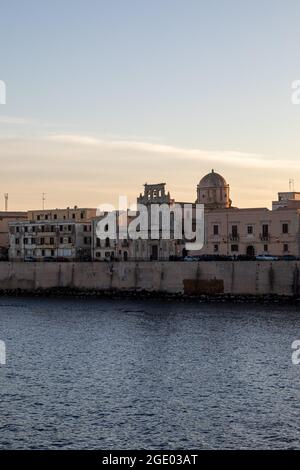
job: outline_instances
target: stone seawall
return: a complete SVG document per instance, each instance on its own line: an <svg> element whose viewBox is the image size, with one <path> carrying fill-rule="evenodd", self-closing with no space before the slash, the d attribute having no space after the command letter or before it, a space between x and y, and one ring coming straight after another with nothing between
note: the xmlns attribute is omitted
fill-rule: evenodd
<svg viewBox="0 0 300 470"><path fill-rule="evenodd" d="M54 262L36 263L26 262L0 262L0 292L19 290L29 292L41 291L50 289L96 291L132 292L140 291L170 294L184 294L188 296L201 295L217 295L221 294L259 296L267 295L290 296L300 296L300 262L292 261L261 262L251 261L217 261L209 262L118 262L114 263L94 262L58 263Z"/></svg>

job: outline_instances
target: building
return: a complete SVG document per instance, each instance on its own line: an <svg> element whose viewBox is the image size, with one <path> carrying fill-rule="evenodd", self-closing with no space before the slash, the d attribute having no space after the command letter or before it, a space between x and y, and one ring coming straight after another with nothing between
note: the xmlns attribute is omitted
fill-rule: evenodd
<svg viewBox="0 0 300 470"><path fill-rule="evenodd" d="M59 260L63 261L74 260L86 261L91 259L91 222L76 222L68 220L56 222L47 220L42 222L34 221L22 221L10 223L9 228L9 259L13 261L28 261Z"/></svg>
<svg viewBox="0 0 300 470"><path fill-rule="evenodd" d="M169 193L165 189L166 183L150 184L144 184L144 194L141 193L137 199L137 209L139 204L143 205L147 208L148 214L148 229L146 234L141 232L141 236L134 240L127 237L127 239L121 239L117 236L115 240L108 237L101 239L97 237L96 230L97 225L100 220L108 214L95 218L92 222L92 259L96 261L119 260L143 260L147 261L154 260L168 260L172 257L180 255L181 241L177 241L173 239L167 240L163 239L161 235L161 226L159 230L160 234L157 239L152 239L150 230L151 214L151 206L154 204L166 204L170 207L174 202ZM127 213L127 228L131 222L137 219L137 216L129 216ZM119 230L119 213L116 211L117 234Z"/></svg>
<svg viewBox="0 0 300 470"><path fill-rule="evenodd" d="M8 211L4 211L0 213L0 259L7 259L8 254L9 242L9 223L13 221L27 220L27 213L25 212Z"/></svg>
<svg viewBox="0 0 300 470"><path fill-rule="evenodd" d="M278 193L278 201L274 201L272 209L264 208L242 208L234 207L230 198L230 187L224 177L213 170L202 178L197 186L197 196L196 203L204 205L205 236L203 249L196 252L190 251L189 255L202 255L239 257L243 256L252 257L259 255L270 255L280 257L300 257L300 193L295 192L283 193ZM160 232L158 239L151 239L150 230L146 240L142 236L136 240L94 240L93 245L93 259L148 260L162 260L175 259L186 255L184 231L180 240L173 239L171 226L171 239L163 239ZM156 184L144 184L144 193L137 198L137 204L143 204L147 207L150 221L150 212L152 204L166 204L170 206L175 202L165 190L165 183ZM183 202L176 203L183 206ZM191 207L196 208L195 203ZM94 235L95 225L92 231Z"/></svg>
<svg viewBox="0 0 300 470"><path fill-rule="evenodd" d="M300 256L300 192L278 193L278 201L273 202L272 210L265 208L250 208L240 209L232 206L229 196L229 186L223 177L213 171L201 179L197 189L197 202L204 201L205 209L205 245L199 254L234 256L254 256L262 254L276 256Z"/></svg>

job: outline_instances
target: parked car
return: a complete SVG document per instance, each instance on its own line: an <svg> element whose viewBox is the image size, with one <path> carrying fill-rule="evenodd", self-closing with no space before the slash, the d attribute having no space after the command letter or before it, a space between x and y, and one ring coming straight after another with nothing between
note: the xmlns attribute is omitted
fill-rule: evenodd
<svg viewBox="0 0 300 470"><path fill-rule="evenodd" d="M284 256L280 257L280 260L289 261L296 261L297 259L297 257L292 255L282 255Z"/></svg>
<svg viewBox="0 0 300 470"><path fill-rule="evenodd" d="M24 258L26 259L23 261L28 262L36 262L36 258L32 257L33 256L29 256Z"/></svg>
<svg viewBox="0 0 300 470"><path fill-rule="evenodd" d="M238 255L237 258L238 261L252 261L256 259L255 256L243 255Z"/></svg>
<svg viewBox="0 0 300 470"><path fill-rule="evenodd" d="M43 260L45 262L51 262L56 261L56 258L52 257L44 257Z"/></svg>
<svg viewBox="0 0 300 470"><path fill-rule="evenodd" d="M194 261L198 261L198 257L189 256L185 256L184 259L184 261L189 261L187 262Z"/></svg>
<svg viewBox="0 0 300 470"><path fill-rule="evenodd" d="M264 254L256 256L256 260L261 261L276 261L280 258L274 256L268 255L262 255Z"/></svg>

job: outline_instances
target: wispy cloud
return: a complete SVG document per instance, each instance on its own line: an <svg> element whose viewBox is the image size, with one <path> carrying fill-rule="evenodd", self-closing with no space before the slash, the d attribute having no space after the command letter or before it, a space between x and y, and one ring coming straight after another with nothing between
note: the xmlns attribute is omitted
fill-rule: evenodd
<svg viewBox="0 0 300 470"><path fill-rule="evenodd" d="M1 124L14 125L31 125L35 124L35 121L31 119L27 118L13 116L9 116L3 115L5 116L0 116L0 122Z"/></svg>
<svg viewBox="0 0 300 470"><path fill-rule="evenodd" d="M193 148L187 148L153 142L134 140L105 139L77 134L55 134L44 137L50 141L68 145L76 145L103 148L101 149L124 150L135 152L148 153L154 155L162 155L174 159L185 159L189 158L203 162L226 164L244 168L263 169L279 169L287 165L293 168L300 168L298 161L294 160L276 159L264 154L244 152L235 150L209 150Z"/></svg>

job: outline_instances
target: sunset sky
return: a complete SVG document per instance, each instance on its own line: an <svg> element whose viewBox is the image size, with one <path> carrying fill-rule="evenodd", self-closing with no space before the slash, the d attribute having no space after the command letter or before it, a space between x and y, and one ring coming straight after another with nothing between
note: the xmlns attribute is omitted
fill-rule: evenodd
<svg viewBox="0 0 300 470"><path fill-rule="evenodd" d="M42 192L46 192L46 207L84 206L95 207L102 202L115 203L119 195L127 195L133 202L145 183L165 182L175 200L195 201L198 181L213 168L224 176L230 185L233 204L240 207L269 206L279 191L289 190L289 178L295 179L295 189L300 190L300 107L291 103L291 83L300 79L300 0L255 0L244 2L237 0L81 0L23 1L0 2L0 79L7 84L7 104L0 106L0 211L4 208L4 193L9 192L9 210L42 208Z"/></svg>

